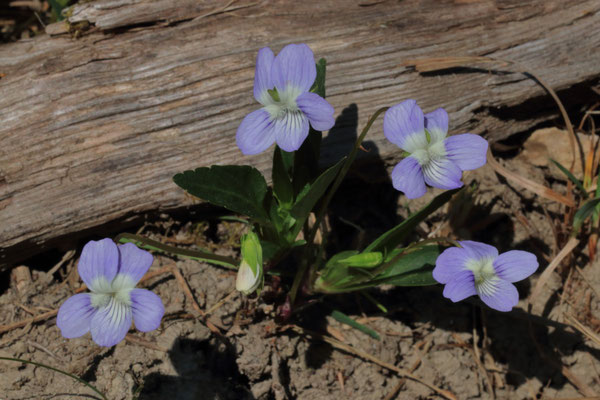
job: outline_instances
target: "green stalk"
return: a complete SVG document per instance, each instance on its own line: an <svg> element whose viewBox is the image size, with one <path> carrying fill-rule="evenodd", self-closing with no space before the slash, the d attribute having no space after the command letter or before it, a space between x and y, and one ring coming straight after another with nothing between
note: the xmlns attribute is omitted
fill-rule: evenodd
<svg viewBox="0 0 600 400"><path fill-rule="evenodd" d="M345 162L340 172L337 176L330 190L324 200L321 207L317 213L315 222L307 238L308 249L312 244L324 216L329 203L349 170L352 163L356 157L358 150L372 125L382 112L388 111L389 107L384 107L377 110L370 118L357 139L351 152ZM306 257L304 257L300 266L295 276L290 292L290 301L293 306L300 285L309 265Z"/></svg>
<svg viewBox="0 0 600 400"><path fill-rule="evenodd" d="M172 254L186 258L212 263L229 269L237 270L239 263L238 261L230 257L217 255L210 253L197 250L182 249L174 246L166 245L160 242L138 235L127 233L121 233L113 240L118 243L123 243L132 242L137 246L144 249L158 251L163 253Z"/></svg>
<svg viewBox="0 0 600 400"><path fill-rule="evenodd" d="M72 374L50 366L32 361L21 359L16 358L0 357L0 360L19 362L33 365L54 371L60 373L80 382L91 389L99 395L100 395L103 400L108 400L106 396L96 388L92 385L80 378Z"/></svg>

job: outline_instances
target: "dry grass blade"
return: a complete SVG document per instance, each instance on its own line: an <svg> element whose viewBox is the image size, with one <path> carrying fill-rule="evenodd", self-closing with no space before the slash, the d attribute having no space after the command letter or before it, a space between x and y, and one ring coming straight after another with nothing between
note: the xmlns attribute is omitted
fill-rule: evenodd
<svg viewBox="0 0 600 400"><path fill-rule="evenodd" d="M525 188L530 190L536 194L547 199L555 201L572 208L575 207L574 201L570 198L564 196L541 184L532 181L518 174L507 169L497 162L488 148L488 153L487 157L488 163L495 171L509 180L517 183Z"/></svg>
<svg viewBox="0 0 600 400"><path fill-rule="evenodd" d="M465 57L449 57L409 60L401 64L403 66L412 66L419 72L430 72L459 67L484 67L494 64L503 68L510 65L514 65L520 68L512 72L518 72L523 74L532 78L549 93L556 103L562 116L569 134L569 139L572 158L572 163L569 169L572 173L575 161L576 145L579 143L576 136L572 124L564 106L553 89L536 75L514 61L502 60L481 56L482 57L463 56ZM580 146L581 159L583 164L583 152Z"/></svg>
<svg viewBox="0 0 600 400"><path fill-rule="evenodd" d="M563 314L573 327L589 339L596 344L600 346L600 337L589 328L583 324L572 315L567 313Z"/></svg>
<svg viewBox="0 0 600 400"><path fill-rule="evenodd" d="M40 322L53 317L57 315L58 310L53 310L43 314L17 322L5 325L0 325L0 334L10 331L14 329L20 328L32 323Z"/></svg>
<svg viewBox="0 0 600 400"><path fill-rule="evenodd" d="M288 328L302 335L321 340L333 346L333 347L372 362L378 365L396 373L401 376L405 377L420 383L426 386L440 395L449 400L457 400L456 396L452 393L446 390L442 389L422 380L411 373L394 365L385 362L365 352L343 343L337 340L317 332L306 330L301 327L294 325L290 325Z"/></svg>
<svg viewBox="0 0 600 400"><path fill-rule="evenodd" d="M531 311L532 302L538 297L544 284L547 282L553 272L567 255L569 255L574 248L579 244L579 239L572 237L566 244L552 261L547 267L541 275L536 284L529 299L529 307Z"/></svg>

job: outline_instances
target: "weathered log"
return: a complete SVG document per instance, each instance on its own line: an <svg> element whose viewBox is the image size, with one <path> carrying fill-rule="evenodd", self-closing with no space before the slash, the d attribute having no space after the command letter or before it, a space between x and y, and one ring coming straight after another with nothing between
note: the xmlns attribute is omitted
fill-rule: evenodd
<svg viewBox="0 0 600 400"><path fill-rule="evenodd" d="M547 100L543 110L537 106L546 93L530 79L520 74L489 74L458 69L442 75L418 73L401 65L407 59L453 56L485 56L518 62L544 79L555 91L589 83L600 77L600 3L596 0L535 0L525 1L421 0L354 2L341 0L256 2L105 0L77 5L70 14L70 34L41 36L0 47L0 155L0 264L9 264L37 252L52 239L151 210L170 209L191 203L171 181L173 173L200 166L231 163L255 165L268 174L271 152L245 158L235 146L235 130L245 114L258 107L252 96L254 61L258 48L270 45L276 52L287 43L306 42L318 57L328 58L327 94L337 113L352 103L358 104L359 124L379 107L415 97L426 111L442 106L450 112L451 132L474 131L496 141L558 116ZM379 120L369 136L383 158L396 158L399 149L385 142ZM353 138L342 129L330 137L324 155L329 158ZM89 20L91 29L84 33L76 22Z"/></svg>

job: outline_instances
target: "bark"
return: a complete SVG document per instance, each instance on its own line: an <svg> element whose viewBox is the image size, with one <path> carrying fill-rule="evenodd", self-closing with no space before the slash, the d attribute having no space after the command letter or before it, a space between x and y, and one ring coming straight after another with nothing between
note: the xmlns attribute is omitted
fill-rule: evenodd
<svg viewBox="0 0 600 400"><path fill-rule="evenodd" d="M70 12L69 25L52 25L48 32L71 31L60 35L45 35L0 47L0 178L0 264L11 264L56 243L58 239L150 211L178 208L193 202L170 181L176 172L201 166L230 163L255 165L269 176L271 150L259 156L244 157L235 145L235 132L243 116L259 106L251 96L256 50L267 45L277 51L287 43L308 42L316 56L328 59L327 94L337 113L356 103L359 126L378 108L414 97L426 112L442 106L450 112L450 132L473 131L495 141L558 117L558 112L539 85L521 73L485 73L487 65L476 64L479 69L455 69L440 73L420 73L404 65L406 60L432 57L485 56L512 61L535 73L554 89L583 91L600 76L600 3L596 0L559 0L501 1L487 0L319 1L177 1L110 0L83 3ZM343 122L327 139L323 162L330 162L353 141L355 128ZM396 160L401 151L384 140L380 118L368 136L381 158Z"/></svg>

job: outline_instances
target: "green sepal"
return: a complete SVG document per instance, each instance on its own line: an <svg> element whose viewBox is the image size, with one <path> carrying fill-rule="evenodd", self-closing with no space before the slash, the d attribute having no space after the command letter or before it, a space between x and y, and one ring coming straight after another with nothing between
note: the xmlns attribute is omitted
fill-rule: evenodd
<svg viewBox="0 0 600 400"><path fill-rule="evenodd" d="M275 102L281 102L280 97L276 88L272 88L274 89L268 89L267 91L268 93Z"/></svg>
<svg viewBox="0 0 600 400"><path fill-rule="evenodd" d="M380 252L369 252L367 253L361 253L353 255L343 259L337 260L337 263L351 267L362 268L373 268L379 266L383 261L383 254Z"/></svg>

